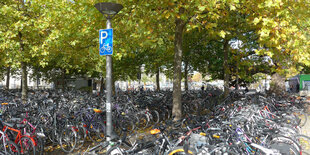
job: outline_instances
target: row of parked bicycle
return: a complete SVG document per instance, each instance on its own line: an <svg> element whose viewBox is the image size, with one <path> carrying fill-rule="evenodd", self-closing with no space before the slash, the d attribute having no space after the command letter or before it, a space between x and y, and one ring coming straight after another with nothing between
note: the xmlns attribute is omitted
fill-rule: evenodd
<svg viewBox="0 0 310 155"><path fill-rule="evenodd" d="M67 92L45 91L35 91L29 94L28 105L21 104L19 92L9 91L0 91L0 98L2 119L1 124L2 129L1 140L4 147L0 148L1 152L5 154L42 154L46 145L58 144L64 152L69 153L86 145L87 140L98 143L95 147L89 149L84 153L98 153L107 151L106 154L170 154L186 152L190 154L200 154L213 153L220 154L227 152L235 154L242 154L269 153L273 154L282 153L286 151L294 153L300 152L307 147L301 147L309 141L308 137L300 134L300 127L306 123L307 114L303 112L303 103L299 100L284 98L280 100L273 97L266 98L259 94L251 95L244 95L233 92L223 100L219 100L220 90L212 90L208 92L185 92L182 97L183 109L185 116L183 120L176 122L171 119L172 93L167 91L157 92L124 92L114 97L113 108L113 124L114 132L112 137L113 141L109 143L105 142L105 126L104 97L73 91ZM146 136L142 140L139 136L152 126L151 136ZM108 146L113 147L107 150Z"/></svg>
<svg viewBox="0 0 310 155"><path fill-rule="evenodd" d="M21 94L17 91L8 91L0 90L1 115L1 126L4 132L0 133L2 136L3 149L0 149L4 154L42 154L44 150L44 146L54 144L58 144L64 152L68 153L80 148L85 145L85 141L89 140L93 142L105 141L105 117L104 106L105 98L101 96L75 91L66 92L48 91L33 91L29 94L27 104L22 104L20 98ZM171 110L172 104L171 92L166 91L160 92L124 92L114 97L113 108L113 119L114 137L118 137L123 134L121 129L126 128L128 136L136 131L145 129L155 124L163 122L171 117ZM194 92L183 94L184 104L184 109L185 113L194 113L193 108L191 108L191 101L195 101L206 102L209 96ZM28 143L24 146L22 140Z"/></svg>
<svg viewBox="0 0 310 155"><path fill-rule="evenodd" d="M135 133L136 140L132 141L132 134L128 134L128 131L125 127L122 131L127 134L122 134L121 138L116 138L111 142L104 142L92 148L90 148L83 154L92 154L106 151L106 154L164 154L170 155L175 154L196 154L200 155L211 154L265 154L269 155L286 154L310 154L310 139L308 136L301 134L301 127L305 125L308 117L304 110L304 102L294 97L286 98L280 98L273 96L266 97L262 94L244 95L232 93L218 105L208 108L212 112L201 115L201 111L194 114L187 113L184 119L175 122L171 119L166 120L162 123L155 124L153 128L148 133L143 133L144 137L140 139L141 134Z"/></svg>

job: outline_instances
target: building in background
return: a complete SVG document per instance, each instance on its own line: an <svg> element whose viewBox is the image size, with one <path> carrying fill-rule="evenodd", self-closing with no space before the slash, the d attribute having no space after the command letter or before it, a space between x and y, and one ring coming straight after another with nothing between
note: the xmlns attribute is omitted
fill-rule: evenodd
<svg viewBox="0 0 310 155"><path fill-rule="evenodd" d="M299 93L304 96L305 95L310 96L308 95L310 91L310 75L308 74L300 74L298 75L297 75L293 77L288 79L288 83L287 88L288 86L287 90L290 92L295 93Z"/></svg>
<svg viewBox="0 0 310 155"><path fill-rule="evenodd" d="M36 88L43 89L48 89L53 88L53 83L51 83L42 79L43 78L34 79L29 76L32 74L32 70L29 70L28 73L28 87L30 89L38 89ZM20 75L16 76L17 75L11 75L10 78L10 83L9 88L12 89L20 89L21 87L21 77ZM6 85L6 76L3 81L0 81L0 86L5 87Z"/></svg>

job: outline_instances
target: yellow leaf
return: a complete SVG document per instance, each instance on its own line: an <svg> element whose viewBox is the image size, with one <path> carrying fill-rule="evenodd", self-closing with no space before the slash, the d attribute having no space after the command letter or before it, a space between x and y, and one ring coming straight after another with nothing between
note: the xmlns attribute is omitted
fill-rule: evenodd
<svg viewBox="0 0 310 155"><path fill-rule="evenodd" d="M236 7L234 5L230 5L230 10L236 10Z"/></svg>
<svg viewBox="0 0 310 155"><path fill-rule="evenodd" d="M222 30L219 34L221 36L219 37L225 38L226 32Z"/></svg>
<svg viewBox="0 0 310 155"><path fill-rule="evenodd" d="M258 17L256 17L253 22L254 25L257 25L260 21L262 17L256 18Z"/></svg>
<svg viewBox="0 0 310 155"><path fill-rule="evenodd" d="M164 16L168 19L170 16L170 14L168 13Z"/></svg>

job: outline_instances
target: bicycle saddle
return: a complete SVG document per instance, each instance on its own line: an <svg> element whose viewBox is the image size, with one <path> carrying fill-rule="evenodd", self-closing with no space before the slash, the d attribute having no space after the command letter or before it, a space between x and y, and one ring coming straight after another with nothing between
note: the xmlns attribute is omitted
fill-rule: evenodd
<svg viewBox="0 0 310 155"><path fill-rule="evenodd" d="M102 110L94 108L93 111L96 113L102 113Z"/></svg>

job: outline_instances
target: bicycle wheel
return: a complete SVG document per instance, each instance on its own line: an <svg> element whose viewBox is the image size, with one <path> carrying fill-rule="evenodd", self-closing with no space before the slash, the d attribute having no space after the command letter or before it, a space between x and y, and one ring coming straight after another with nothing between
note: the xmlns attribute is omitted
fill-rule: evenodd
<svg viewBox="0 0 310 155"><path fill-rule="evenodd" d="M131 120L131 122L132 122L134 126L133 131L137 128L137 124L139 123L139 118L134 114L128 114L128 116Z"/></svg>
<svg viewBox="0 0 310 155"><path fill-rule="evenodd" d="M42 155L44 150L44 142L42 138L34 136L35 137L31 137L35 140L36 144L36 150L38 155Z"/></svg>
<svg viewBox="0 0 310 155"><path fill-rule="evenodd" d="M4 151L5 154L18 155L20 154L20 149L17 144L11 141L7 141L6 144L5 148L7 149L5 153Z"/></svg>
<svg viewBox="0 0 310 155"><path fill-rule="evenodd" d="M293 115L298 119L299 125L301 127L302 127L306 124L308 116L307 113L304 112L300 110L296 111L293 111Z"/></svg>
<svg viewBox="0 0 310 155"><path fill-rule="evenodd" d="M126 116L122 116L124 117L121 117L116 120L115 121L115 126L114 130L121 138L122 136L122 129L125 128L127 129L127 134L131 134L133 133L135 128L135 123L134 125L133 120Z"/></svg>
<svg viewBox="0 0 310 155"><path fill-rule="evenodd" d="M58 135L58 130L60 130L56 127L52 127L48 128L48 126L47 125L45 129L46 129L44 133L46 133L47 136L50 142L52 142L54 144L58 144L58 138L59 140Z"/></svg>
<svg viewBox="0 0 310 155"><path fill-rule="evenodd" d="M152 116L152 122L156 124L157 122L158 124L160 120L159 116L160 118L159 113L157 110L151 110L151 112L150 112Z"/></svg>
<svg viewBox="0 0 310 155"><path fill-rule="evenodd" d="M292 139L288 137L280 136L276 136L270 141L269 145L272 149L276 149L276 150L280 151L281 154L297 155L300 154L301 148L297 142Z"/></svg>
<svg viewBox="0 0 310 155"><path fill-rule="evenodd" d="M31 137L36 141L37 145L37 151L39 155L43 154L44 150L44 148L46 140L46 134L44 132L44 128L40 125L39 124L36 128L35 135Z"/></svg>
<svg viewBox="0 0 310 155"><path fill-rule="evenodd" d="M90 128L88 134L90 135L88 135L90 139L94 142L98 142L106 140L105 139L105 134L106 136L105 131L106 133L105 129L106 129L104 124L98 121L94 121L96 122L92 122L92 125L91 123Z"/></svg>
<svg viewBox="0 0 310 155"><path fill-rule="evenodd" d="M168 155L183 155L194 154L194 151L189 149L187 153L184 151L183 147L176 147L176 148L169 152Z"/></svg>
<svg viewBox="0 0 310 155"><path fill-rule="evenodd" d="M85 140L87 136L87 131L86 133L87 129L81 124L75 127L74 128L74 129L77 133L77 142L75 150L76 149L80 149L84 144Z"/></svg>
<svg viewBox="0 0 310 155"><path fill-rule="evenodd" d="M148 125L150 119L149 119L148 115L142 113L138 113L137 115L139 119L139 121L138 128L141 129L145 129Z"/></svg>
<svg viewBox="0 0 310 155"><path fill-rule="evenodd" d="M281 135L293 138L295 135L299 134L299 131L297 129L287 126L281 126L283 127L279 127L279 130Z"/></svg>
<svg viewBox="0 0 310 155"><path fill-rule="evenodd" d="M36 149L35 142L32 138L26 137L22 137L18 142L18 146L21 146L21 154L34 155L36 154Z"/></svg>
<svg viewBox="0 0 310 155"><path fill-rule="evenodd" d="M106 153L106 155L123 155L124 153L123 154L123 149L122 149L117 146L113 146L115 147L111 147Z"/></svg>
<svg viewBox="0 0 310 155"><path fill-rule="evenodd" d="M159 118L160 120L158 121L164 121L170 118L169 110L167 108L163 108L161 109L155 109L157 110L159 114Z"/></svg>
<svg viewBox="0 0 310 155"><path fill-rule="evenodd" d="M68 126L67 128L66 126L60 134L59 143L61 148L64 152L68 153L72 152L75 148L77 139L77 134L73 128L72 126Z"/></svg>
<svg viewBox="0 0 310 155"><path fill-rule="evenodd" d="M168 107L164 109L164 117L165 115L164 119L167 120L171 118L171 113L169 109L168 108Z"/></svg>
<svg viewBox="0 0 310 155"><path fill-rule="evenodd" d="M295 135L295 138L300 145L302 150L302 154L310 155L310 137L303 135Z"/></svg>

